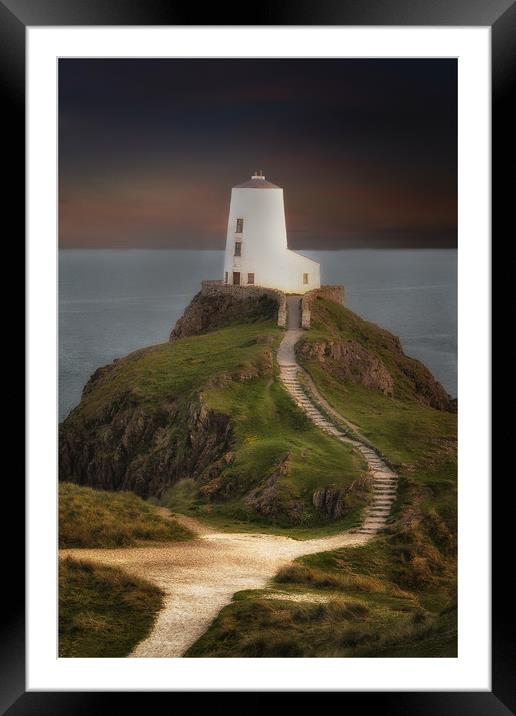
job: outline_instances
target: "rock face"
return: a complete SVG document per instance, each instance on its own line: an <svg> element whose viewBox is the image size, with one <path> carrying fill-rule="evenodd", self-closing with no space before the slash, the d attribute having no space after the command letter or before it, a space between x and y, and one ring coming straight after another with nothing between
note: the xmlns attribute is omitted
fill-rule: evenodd
<svg viewBox="0 0 516 716"><path fill-rule="evenodd" d="M208 296L198 293L186 309L183 315L177 322L170 335L170 341L188 336L197 335L238 322L243 323L253 322L257 320L274 317L278 310L277 302L265 294L256 296L251 296L243 301L230 293L224 294L220 293Z"/></svg>
<svg viewBox="0 0 516 716"><path fill-rule="evenodd" d="M385 394L392 396L394 392L394 382L393 378L378 357L366 349L356 341L351 340L343 342L306 342L301 345L299 352L301 356L307 359L315 360L322 364L337 378L360 384L368 388L380 391Z"/></svg>
<svg viewBox="0 0 516 716"><path fill-rule="evenodd" d="M80 420L73 412L60 428L59 445L59 478L108 490L130 490L145 498L151 495L159 495L163 489L182 477L198 478L208 468L215 464L232 446L234 439L229 416L208 409L203 403L202 394L184 411L173 398L161 402L158 408L148 408L139 395L129 392L110 403L102 413L89 420L82 415ZM89 382L95 382L95 375Z"/></svg>
<svg viewBox="0 0 516 716"><path fill-rule="evenodd" d="M318 489L312 494L312 502L315 509L331 519L339 519L349 512L351 508L352 496L356 493L360 492L364 493L370 489L371 480L367 477L355 481L346 489L341 489L330 486Z"/></svg>
<svg viewBox="0 0 516 716"><path fill-rule="evenodd" d="M320 488L313 493L312 500L314 506L317 511L324 513L332 519L338 519L345 514L345 499L346 491L339 489L328 487L324 488Z"/></svg>

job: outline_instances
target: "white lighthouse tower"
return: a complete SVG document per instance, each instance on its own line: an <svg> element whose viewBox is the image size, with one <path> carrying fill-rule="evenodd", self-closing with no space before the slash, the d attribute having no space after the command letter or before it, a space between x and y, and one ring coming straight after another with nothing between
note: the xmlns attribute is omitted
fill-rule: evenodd
<svg viewBox="0 0 516 716"><path fill-rule="evenodd" d="M223 283L243 286L255 285L282 290L286 293L302 294L315 288L320 288L320 267L319 263L288 249L284 208L283 189L267 181L260 170L253 175L249 181L232 188L227 234Z"/></svg>

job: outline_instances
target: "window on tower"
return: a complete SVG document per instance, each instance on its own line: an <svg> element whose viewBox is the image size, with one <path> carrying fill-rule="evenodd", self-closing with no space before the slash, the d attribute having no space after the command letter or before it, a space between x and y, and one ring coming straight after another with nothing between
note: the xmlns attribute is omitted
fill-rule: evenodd
<svg viewBox="0 0 516 716"><path fill-rule="evenodd" d="M235 242L234 256L241 256L241 247L242 245L240 241L236 241L238 242Z"/></svg>
<svg viewBox="0 0 516 716"><path fill-rule="evenodd" d="M244 221L243 218L237 218L236 223L236 233L242 233L243 231L243 225Z"/></svg>
<svg viewBox="0 0 516 716"><path fill-rule="evenodd" d="M254 284L254 273L248 273L248 284Z"/></svg>
<svg viewBox="0 0 516 716"><path fill-rule="evenodd" d="M308 284L309 280L309 274L307 273L303 273L303 284Z"/></svg>

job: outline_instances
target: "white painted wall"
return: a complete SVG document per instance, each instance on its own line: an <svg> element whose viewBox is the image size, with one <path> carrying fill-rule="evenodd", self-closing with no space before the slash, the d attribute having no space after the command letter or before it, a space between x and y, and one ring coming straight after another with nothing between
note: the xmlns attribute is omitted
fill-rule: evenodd
<svg viewBox="0 0 516 716"><path fill-rule="evenodd" d="M228 225L223 280L227 271L227 283L233 283L233 272L240 272L240 285L248 285L248 273L254 273L254 284L279 289L288 293L304 293L309 290L320 287L320 268L318 263L288 249L284 208L283 189L279 187L269 188L257 188L253 187L236 187L232 188ZM241 241L241 257L234 256L235 245L237 241ZM243 219L243 233L236 233L238 218ZM303 284L303 276L308 273L308 284Z"/></svg>

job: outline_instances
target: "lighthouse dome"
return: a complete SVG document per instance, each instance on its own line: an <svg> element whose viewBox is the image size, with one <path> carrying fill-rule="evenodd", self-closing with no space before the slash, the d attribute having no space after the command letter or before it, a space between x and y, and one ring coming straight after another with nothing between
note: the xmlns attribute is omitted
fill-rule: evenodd
<svg viewBox="0 0 516 716"><path fill-rule="evenodd" d="M265 176L263 174L262 170L259 170L253 174L250 180L244 183L237 185L232 188L236 188L240 189L242 188L259 189L280 189L280 187L266 180Z"/></svg>

